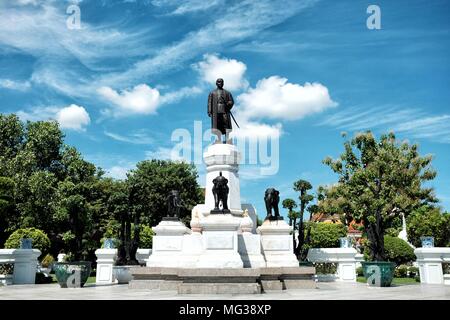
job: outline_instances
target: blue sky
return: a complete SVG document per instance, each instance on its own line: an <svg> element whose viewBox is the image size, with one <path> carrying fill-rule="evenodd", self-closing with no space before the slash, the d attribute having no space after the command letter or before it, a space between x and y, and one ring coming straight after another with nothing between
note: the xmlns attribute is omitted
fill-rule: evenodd
<svg viewBox="0 0 450 320"><path fill-rule="evenodd" d="M175 129L186 129L193 134L195 121L202 121L204 130L210 125L206 112L207 93L214 87L214 79L221 76L236 100L235 113L244 135L279 137L279 169L276 175L261 175L258 166L244 165L241 170L241 193L244 200L255 205L260 216L264 217L263 202L264 190L270 186L278 187L282 198L297 196L292 189L293 181L302 178L311 181L314 187L335 182L337 177L320 161L327 156L337 157L342 150L342 130L350 134L369 129L378 134L394 130L400 138L419 143L421 154L434 154L433 166L439 174L432 183L444 209L450 210L450 26L448 1L298 1L152 0L81 1L1 0L0 5L0 112L17 113L24 120L58 119L66 135L66 142L77 147L87 159L107 170L109 175L120 178L139 161L151 158L167 158L176 144L170 137ZM381 10L381 30L369 30L366 25L367 6L377 4ZM68 7L74 4L80 8L80 29L68 28L67 21L74 13ZM205 185L204 166L199 164L199 183Z"/></svg>

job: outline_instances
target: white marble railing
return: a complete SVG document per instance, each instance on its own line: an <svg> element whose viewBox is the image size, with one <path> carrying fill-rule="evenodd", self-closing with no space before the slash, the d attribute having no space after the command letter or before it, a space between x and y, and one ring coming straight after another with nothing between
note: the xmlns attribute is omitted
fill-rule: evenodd
<svg viewBox="0 0 450 320"><path fill-rule="evenodd" d="M0 249L0 264L14 264L14 271L12 281L13 284L34 284L37 268L37 258L41 255L41 251L37 249Z"/></svg>
<svg viewBox="0 0 450 320"><path fill-rule="evenodd" d="M307 258L309 262L316 263L337 263L337 270L335 279L338 281L352 282L356 282L356 265L358 261L356 258L358 252L353 248L311 248L308 252ZM318 275L317 277L319 281L326 278L332 280L333 277L330 275L326 277L322 275Z"/></svg>
<svg viewBox="0 0 450 320"><path fill-rule="evenodd" d="M443 274L443 270L442 263L450 263L450 248L444 247L433 247L431 248L417 248L414 252L417 258L417 262L419 266L419 270L421 283L430 284L443 284L450 285L450 274Z"/></svg>

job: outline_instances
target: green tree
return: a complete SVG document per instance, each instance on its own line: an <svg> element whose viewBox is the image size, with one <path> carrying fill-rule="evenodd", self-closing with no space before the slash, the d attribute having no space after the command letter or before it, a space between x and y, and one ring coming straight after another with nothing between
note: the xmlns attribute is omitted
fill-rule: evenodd
<svg viewBox="0 0 450 320"><path fill-rule="evenodd" d="M289 223L290 226L294 226L294 231L292 235L293 244L293 248L295 248L295 239L296 221L300 215L292 209L297 208L297 206L296 202L292 199L288 198L282 201L282 204L283 208L288 209L288 213Z"/></svg>
<svg viewBox="0 0 450 320"><path fill-rule="evenodd" d="M24 229L19 229L12 233L5 243L5 248L12 249L16 248L20 248L20 239L25 238L29 238L33 239L32 242L32 247L41 250L41 256L45 256L48 251L50 247L50 241L47 235L41 230L34 228L22 228Z"/></svg>
<svg viewBox="0 0 450 320"><path fill-rule="evenodd" d="M450 213L442 213L439 208L425 205L418 208L411 213L407 219L407 229L408 239L414 246L419 247L421 246L421 242L420 237L425 236L434 236L434 242L436 247L450 247Z"/></svg>
<svg viewBox="0 0 450 320"><path fill-rule="evenodd" d="M332 248L339 247L339 238L346 236L347 232L347 228L343 224L337 223L333 223L317 222L319 223L312 222L307 223L311 228L311 238L309 243L309 247L314 248Z"/></svg>
<svg viewBox="0 0 450 320"><path fill-rule="evenodd" d="M0 245L3 244L6 239L6 234L5 230L8 228L10 217L14 215L15 206L14 205L14 193L13 195L14 181L10 178L4 177L0 177Z"/></svg>
<svg viewBox="0 0 450 320"><path fill-rule="evenodd" d="M381 261L386 260L384 245L384 238L385 230L392 226L392 220L402 212L407 216L415 209L424 204L436 201L432 188L423 188L423 182L431 180L437 175L430 167L432 156L421 157L418 152L418 146L407 142L398 142L393 132L381 136L378 142L371 132L357 134L354 138L344 143L344 151L338 159L334 160L328 156L324 161L339 177L338 185L334 186L332 207L340 207L339 211L345 213L347 222L354 219L358 222L362 221L369 241L370 259Z"/></svg>
<svg viewBox="0 0 450 320"><path fill-rule="evenodd" d="M171 190L178 190L183 201L186 206L186 210L182 214L182 218L188 217L190 211L195 205L201 201L201 191L197 182L197 172L194 165L181 162L175 162L163 160L147 160L138 163L135 170L133 170L128 174L127 185L136 191L131 202L132 210L142 217L142 222L146 225L154 226L160 222L167 211L166 197Z"/></svg>
<svg viewBox="0 0 450 320"><path fill-rule="evenodd" d="M298 258L302 261L306 259L307 252L307 248L304 248L305 240L305 234L304 215L308 205L315 197L307 192L312 189L311 183L305 180L300 179L294 183L294 190L300 193L299 199L300 201L300 207L298 229L298 234L297 245L295 248L294 252Z"/></svg>
<svg viewBox="0 0 450 320"><path fill-rule="evenodd" d="M24 136L24 127L22 123L18 117L14 114L6 115L0 114L0 166L1 172L4 172L5 166L5 162L9 159L14 158L18 152L22 147Z"/></svg>

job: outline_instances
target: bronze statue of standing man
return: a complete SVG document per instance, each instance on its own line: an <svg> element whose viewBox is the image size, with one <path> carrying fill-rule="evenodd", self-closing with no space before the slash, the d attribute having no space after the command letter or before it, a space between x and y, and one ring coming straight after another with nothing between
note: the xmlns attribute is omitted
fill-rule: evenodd
<svg viewBox="0 0 450 320"><path fill-rule="evenodd" d="M220 78L216 80L216 84L217 88L215 90L211 91L208 97L208 115L211 119L211 128L214 134L216 134L218 138L215 143L231 143L231 139L229 137L229 131L230 133L232 128L231 119L232 115L231 110L234 104L233 98L230 92L224 89L223 90L224 83L223 79ZM222 135L225 135L226 142L222 142Z"/></svg>

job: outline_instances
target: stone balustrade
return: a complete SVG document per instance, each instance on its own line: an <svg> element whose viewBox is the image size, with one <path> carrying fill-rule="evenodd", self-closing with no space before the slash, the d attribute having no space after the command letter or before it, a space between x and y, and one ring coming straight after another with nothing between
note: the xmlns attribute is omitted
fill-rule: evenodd
<svg viewBox="0 0 450 320"><path fill-rule="evenodd" d="M38 261L38 257L41 255L41 251L37 249L0 249L0 264L14 264L14 272L12 278L12 284L34 284L36 275Z"/></svg>
<svg viewBox="0 0 450 320"><path fill-rule="evenodd" d="M426 284L443 284L450 285L450 274L444 274L442 264L445 263L450 263L450 248L442 247L431 247L429 248L418 248L414 250L414 252L417 258L417 262L419 266L420 282Z"/></svg>

